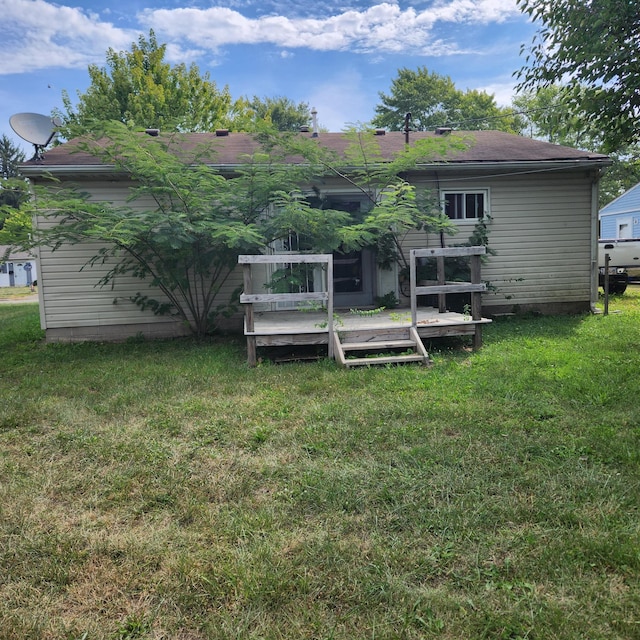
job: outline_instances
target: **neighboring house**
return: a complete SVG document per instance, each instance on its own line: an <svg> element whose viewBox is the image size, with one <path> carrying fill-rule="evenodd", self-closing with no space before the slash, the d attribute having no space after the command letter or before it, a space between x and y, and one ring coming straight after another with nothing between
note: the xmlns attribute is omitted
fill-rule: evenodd
<svg viewBox="0 0 640 640"><path fill-rule="evenodd" d="M600 238L608 240L640 239L640 183L627 191L601 209L599 214L600 226Z"/></svg>
<svg viewBox="0 0 640 640"><path fill-rule="evenodd" d="M640 279L640 183L627 191L601 209L599 214L600 230L600 246L599 266L605 266L608 253L610 261L609 265L620 273L621 268L626 270L629 282L637 283ZM626 287L622 288L609 284L614 292L624 291Z"/></svg>
<svg viewBox="0 0 640 640"><path fill-rule="evenodd" d="M491 283L491 291L483 295L483 315L526 311L552 313L588 311L597 299L597 263L598 183L601 171L610 163L606 156L494 131L465 132L474 142L468 149L452 152L446 160L426 160L405 176L409 182L436 191L445 210L459 228L459 235L445 238L448 245L465 243L480 217L488 221L489 247L495 252L482 267L482 278ZM157 317L124 300L140 290L140 280L119 280L116 291L95 286L104 271L98 267L81 269L96 250L95 246L74 245L55 251L39 249L41 322L49 340L122 339L132 335L169 336L184 333L182 325L166 317ZM111 166L100 165L94 157L74 150L71 142L48 151L42 161L23 164L21 171L34 182L41 182L46 174L76 184L99 200L125 203L131 184ZM398 273L378 268L371 250L336 257L334 286L337 306L370 306L375 298L392 292L401 297ZM222 171L239 163L241 156L256 149L251 135L226 132L216 140L219 153L214 164ZM334 207L358 208L362 201L357 191L345 180L324 177L322 189ZM404 132L373 132L383 157L389 157L405 148ZM440 238L417 232L408 235L404 249L440 246ZM347 144L342 133L320 133L318 142L341 152ZM188 144L206 141L217 133L188 135ZM412 132L410 140L449 133L443 132ZM226 285L228 295L243 281L240 269L236 279ZM241 314L231 320L231 328L241 330ZM278 253L287 247L273 247Z"/></svg>
<svg viewBox="0 0 640 640"><path fill-rule="evenodd" d="M0 246L0 287L30 287L37 278L37 270L36 261L34 257L28 253L15 251L7 255L8 246Z"/></svg>

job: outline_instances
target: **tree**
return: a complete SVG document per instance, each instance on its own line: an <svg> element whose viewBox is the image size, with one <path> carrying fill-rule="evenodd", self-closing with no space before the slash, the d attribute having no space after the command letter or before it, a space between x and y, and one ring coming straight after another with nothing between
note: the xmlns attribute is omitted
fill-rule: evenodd
<svg viewBox="0 0 640 640"><path fill-rule="evenodd" d="M32 222L31 214L27 206L19 208L0 207L0 245L8 247L6 254L10 254L11 247L27 247L31 245Z"/></svg>
<svg viewBox="0 0 640 640"><path fill-rule="evenodd" d="M278 131L299 131L301 127L310 125L311 119L310 109L308 103L302 102L296 104L288 98L284 97L269 98L271 97L260 98L255 95L252 100L248 102L248 108L252 114L254 119L265 122Z"/></svg>
<svg viewBox="0 0 640 640"><path fill-rule="evenodd" d="M392 82L390 94L379 93L382 103L375 108L376 115L372 121L374 126L384 127L394 131L404 130L405 124L405 115L411 112L411 127L416 130L429 130L441 126L451 126L456 128L473 130L484 129L496 129L513 132L519 131L520 122L510 109L498 107L493 96L482 91L472 90L464 92L457 89L450 77L431 72L426 67L418 67L416 71L405 68L399 69L398 75Z"/></svg>
<svg viewBox="0 0 640 640"><path fill-rule="evenodd" d="M66 113L59 114L64 122L60 130L66 139L87 132L96 124L108 120L118 121L134 129L157 128L163 131L208 131L227 126L229 113L233 109L232 100L227 86L219 90L208 74L201 75L196 65L179 64L173 67L164 60L167 46L158 44L154 32L150 31L148 40L141 34L137 44L133 42L131 51L117 52L111 48L106 52L107 67L89 66L88 71L92 83L84 94L78 93L78 102L75 108L67 92L63 91L63 102Z"/></svg>
<svg viewBox="0 0 640 640"><path fill-rule="evenodd" d="M610 154L613 164L609 167L600 180L599 189L599 206L601 208L640 182L640 150L637 145L622 152L614 152Z"/></svg>
<svg viewBox="0 0 640 640"><path fill-rule="evenodd" d="M11 141L4 133L0 138L0 245L11 245L13 241L23 237L31 229L31 222L29 216L19 215L19 209L28 199L28 184L20 176L19 166L25 159L24 152Z"/></svg>
<svg viewBox="0 0 640 640"><path fill-rule="evenodd" d="M570 92L567 87L554 84L517 94L513 99L513 106L520 114L524 122L523 133L528 133L531 137L541 139L556 144L597 151L601 146L600 133L590 127L572 112L570 108Z"/></svg>
<svg viewBox="0 0 640 640"><path fill-rule="evenodd" d="M640 116L640 63L637 52L640 35L640 10L637 3L627 0L518 0L518 7L541 25L528 51L523 47L526 63L518 73L520 80L519 90L523 90L563 83L567 88L567 103L573 114L588 126L602 133L603 150L613 151L637 142L640 134L638 123Z"/></svg>
<svg viewBox="0 0 640 640"><path fill-rule="evenodd" d="M134 276L147 282L145 292L136 294L132 301L159 314L172 313L187 323L198 338L215 329L217 318L232 308L228 300L220 300L221 289L236 266L239 253L259 253L277 239L299 234L313 251L331 251L342 247L347 250L373 245L383 238L391 239L411 228L444 227L441 210L422 208L413 188L398 176L415 164L416 159L435 150L441 153L454 141L448 137L418 145L389 164L377 163L379 151L355 132L345 158L338 158L325 150L312 139L283 133L261 133L261 148L241 166L235 167L233 175L223 175L210 166L216 157L214 147L199 147L191 151L182 145L180 134L157 136L134 135L121 123L109 123L80 146L108 165L112 164L131 178L133 185L128 206L92 201L89 197L62 185L52 185L35 199L35 213L57 224L48 225L35 236L34 243L53 247L84 242L99 243L102 247L89 261L87 266L106 263L112 266L98 284L111 285L119 276ZM301 184L313 185L328 174L341 177L349 187L370 195L372 205L365 217L353 217L347 212L321 207L299 189ZM305 161L293 165L287 159L294 154ZM363 170L346 173L356 160ZM164 295L154 296L151 286ZM364 163L363 154L372 156Z"/></svg>
<svg viewBox="0 0 640 640"><path fill-rule="evenodd" d="M4 133L0 138L0 179L16 178L20 175L19 170L19 166L25 159L24 152L11 141Z"/></svg>
<svg viewBox="0 0 640 640"><path fill-rule="evenodd" d="M573 112L570 105L570 93L564 86L550 85L521 93L514 98L513 105L522 115L526 122L525 132L532 137L543 139L549 142L603 153L602 133ZM599 200L600 208L640 181L640 150L637 145L631 145L608 154L613 162L600 179Z"/></svg>

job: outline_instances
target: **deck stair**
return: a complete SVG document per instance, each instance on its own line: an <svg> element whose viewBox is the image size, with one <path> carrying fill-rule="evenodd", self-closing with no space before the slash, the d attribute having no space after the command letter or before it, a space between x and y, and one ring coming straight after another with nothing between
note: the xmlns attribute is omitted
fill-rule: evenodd
<svg viewBox="0 0 640 640"><path fill-rule="evenodd" d="M413 362L425 364L432 364L428 354L415 328L411 327L391 327L393 328L350 331L344 331L340 330L334 333L334 356L343 367L367 366L385 364L403 364ZM367 354L367 357L353 357L354 353Z"/></svg>

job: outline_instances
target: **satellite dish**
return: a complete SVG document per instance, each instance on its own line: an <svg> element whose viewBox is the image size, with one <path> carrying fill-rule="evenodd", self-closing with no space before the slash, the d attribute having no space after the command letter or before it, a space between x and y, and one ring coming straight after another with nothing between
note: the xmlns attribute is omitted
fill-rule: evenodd
<svg viewBox="0 0 640 640"><path fill-rule="evenodd" d="M35 113L19 113L10 117L9 122L11 127L18 136L34 145L35 149L35 154L31 160L38 160L42 159L42 150L51 143L56 134L56 129L61 123L59 118L55 118Z"/></svg>

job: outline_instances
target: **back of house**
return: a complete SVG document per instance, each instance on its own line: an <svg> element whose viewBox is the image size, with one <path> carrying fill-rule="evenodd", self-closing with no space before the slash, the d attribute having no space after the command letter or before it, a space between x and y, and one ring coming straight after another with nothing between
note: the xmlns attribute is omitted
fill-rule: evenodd
<svg viewBox="0 0 640 640"><path fill-rule="evenodd" d="M430 235L416 229L402 240L402 250L465 244L481 228L490 253L481 273L490 289L483 296L483 315L520 312L567 313L589 311L597 299L597 267L598 179L610 160L605 156L496 131L447 132L412 132L409 144L439 136L457 136L467 144L455 147L446 157L422 158L402 177L420 189L429 189L459 232L454 236ZM133 304L135 294L152 292L152 284L130 277L119 278L111 289L96 286L109 265L86 266L101 247L84 244L62 246L55 251L42 246L39 250L41 322L49 340L118 340L139 334L147 336L171 336L185 334L184 324L169 316L158 316ZM133 185L127 176L77 148L73 141L49 150L41 161L24 163L22 170L32 182L42 185L50 174L64 183L76 183L96 201L126 204ZM405 303L401 274L396 267L384 268L377 263L375 247L353 252L336 252L335 289L343 306L371 307L381 298L393 296ZM221 173L230 172L257 146L254 136L226 131L222 136L215 133L186 134L185 139L191 145L213 140L220 150L214 165ZM361 195L347 176L319 176L313 185L300 185L302 190L349 210L363 206ZM368 131L383 162L406 148L404 132ZM342 154L346 148L345 134L320 132L316 142ZM243 283L240 269L224 285L223 295L228 296ZM240 312L226 320L222 328L242 331L242 316ZM277 253L294 248L288 243L270 249Z"/></svg>

